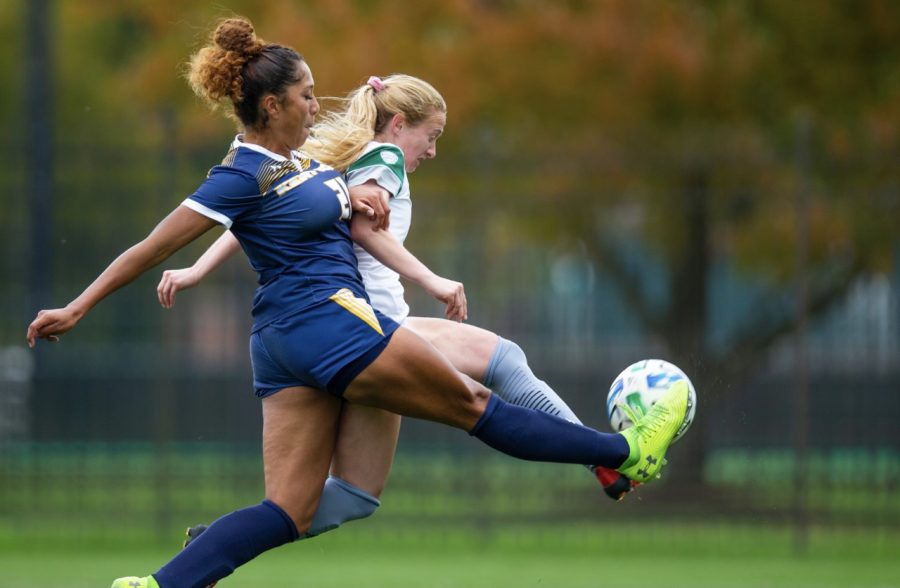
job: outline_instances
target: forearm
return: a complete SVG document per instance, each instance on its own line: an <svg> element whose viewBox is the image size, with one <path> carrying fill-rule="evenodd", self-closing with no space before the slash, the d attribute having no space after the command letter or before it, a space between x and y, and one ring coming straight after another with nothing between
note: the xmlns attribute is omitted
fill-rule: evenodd
<svg viewBox="0 0 900 588"><path fill-rule="evenodd" d="M81 317L104 298L116 290L129 283L164 260L211 228L215 222L184 207L178 207L168 217L158 224L147 237L127 250L119 256L76 298L68 306Z"/></svg>
<svg viewBox="0 0 900 588"><path fill-rule="evenodd" d="M175 251L157 247L149 238L136 244L117 257L81 294L66 306L77 312L79 317L84 315L98 303L110 294L134 280L145 272L168 258Z"/></svg>
<svg viewBox="0 0 900 588"><path fill-rule="evenodd" d="M221 265L240 250L240 245L238 241L231 231L225 231L197 260L190 269L196 276L198 280L203 278Z"/></svg>
<svg viewBox="0 0 900 588"><path fill-rule="evenodd" d="M409 280L426 288L428 281L437 276L430 269L403 246L389 231L381 230L376 231L369 227L359 227L352 230L353 239L377 260L384 265ZM366 219L355 219L353 223L367 223Z"/></svg>
<svg viewBox="0 0 900 588"><path fill-rule="evenodd" d="M365 219L355 219L351 225L351 237L377 260L403 277L419 285L431 295L446 304L445 316L452 320L462 321L467 319L467 304L463 284L437 275L405 248L399 240L388 231L374 230L372 221Z"/></svg>

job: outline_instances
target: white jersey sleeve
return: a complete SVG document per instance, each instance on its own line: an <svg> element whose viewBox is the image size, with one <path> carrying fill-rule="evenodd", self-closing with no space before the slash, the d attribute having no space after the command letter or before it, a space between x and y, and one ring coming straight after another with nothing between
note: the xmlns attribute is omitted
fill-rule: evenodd
<svg viewBox="0 0 900 588"><path fill-rule="evenodd" d="M402 244L407 237L411 223L412 203L402 150L395 145L387 143L370 142L361 155L348 169L344 177L349 188L372 180L390 193L390 231ZM359 269L372 305L381 312L401 324L409 314L409 308L404 298L404 290L397 273L383 265L362 248L355 244L354 249L358 259Z"/></svg>

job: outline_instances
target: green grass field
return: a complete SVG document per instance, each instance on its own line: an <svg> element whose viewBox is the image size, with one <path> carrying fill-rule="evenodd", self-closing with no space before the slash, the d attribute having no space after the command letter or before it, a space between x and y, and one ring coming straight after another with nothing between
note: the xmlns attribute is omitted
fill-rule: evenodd
<svg viewBox="0 0 900 588"><path fill-rule="evenodd" d="M222 582L219 588L428 588L613 587L626 586L760 588L900 588L900 540L897 456L890 454L866 468L866 492L860 492L860 472L838 466L845 461L863 463L856 455L814 468L808 495L810 530L804 549L798 551L792 515L792 492L783 484L793 466L778 455L721 458L709 469L718 475L692 502L669 501L666 486L644 488L619 505L609 502L582 468L516 461L494 456L470 456L432 451L399 453L381 509L371 519L346 525L340 530L267 553ZM147 446L9 446L0 455L0 588L107 588L114 577L154 572L176 552L183 527L258 501L262 493L258 449L201 445L180 447L160 456Z"/></svg>
<svg viewBox="0 0 900 588"><path fill-rule="evenodd" d="M900 587L900 536L883 531L812 531L806 555L793 555L791 531L730 525L632 526L615 530L592 525L577 529L541 530L538 538L530 539L527 530L492 531L488 540L473 531L444 534L426 530L397 532L357 532L349 527L323 537L279 548L256 559L219 584L221 588L477 588L545 587L564 588L635 585L675 587L782 588L877 588ZM174 551L157 548L55 546L49 549L33 546L4 544L0 552L0 588L105 588L115 576L154 572Z"/></svg>

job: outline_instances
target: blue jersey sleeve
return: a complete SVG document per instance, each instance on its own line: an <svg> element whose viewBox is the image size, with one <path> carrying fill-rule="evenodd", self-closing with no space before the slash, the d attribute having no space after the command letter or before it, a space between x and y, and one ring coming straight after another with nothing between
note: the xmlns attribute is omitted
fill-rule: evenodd
<svg viewBox="0 0 900 588"><path fill-rule="evenodd" d="M182 204L222 224L229 230L235 220L251 211L258 210L262 196L258 182L255 177L239 169L228 166L216 166L210 172L205 182L199 186L195 193L188 197Z"/></svg>

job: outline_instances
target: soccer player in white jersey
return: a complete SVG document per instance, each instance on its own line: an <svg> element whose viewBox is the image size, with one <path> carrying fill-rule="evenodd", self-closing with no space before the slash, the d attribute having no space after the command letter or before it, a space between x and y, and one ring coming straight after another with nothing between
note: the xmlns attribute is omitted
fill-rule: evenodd
<svg viewBox="0 0 900 588"><path fill-rule="evenodd" d="M436 142L442 133L446 119L446 107L440 94L426 81L399 73L382 80L374 76L345 99L345 108L331 114L313 128L313 137L305 147L306 152L344 172L350 190L368 185L388 192L390 208L389 230L378 230L376 221L359 215L350 223L360 272L373 307L433 343L461 373L487 386L509 403L538 409L580 424L576 415L548 385L534 375L520 346L491 332L462 322L466 317L467 307L463 284L436 275L403 246L413 220L409 176L424 160L436 157ZM309 536L338 527L343 522L373 514L388 475L399 430L400 417L385 411L349 405L344 408L338 450ZM193 286L231 255L240 249L236 239L226 231L191 268L165 271L157 289L161 305L170 309L178 291ZM400 276L418 284L446 305L446 315L453 320L410 316ZM629 481L608 468L590 467L612 498L620 499L631 487ZM188 530L188 543L205 528L202 524ZM349 440L365 438L365 449Z"/></svg>

